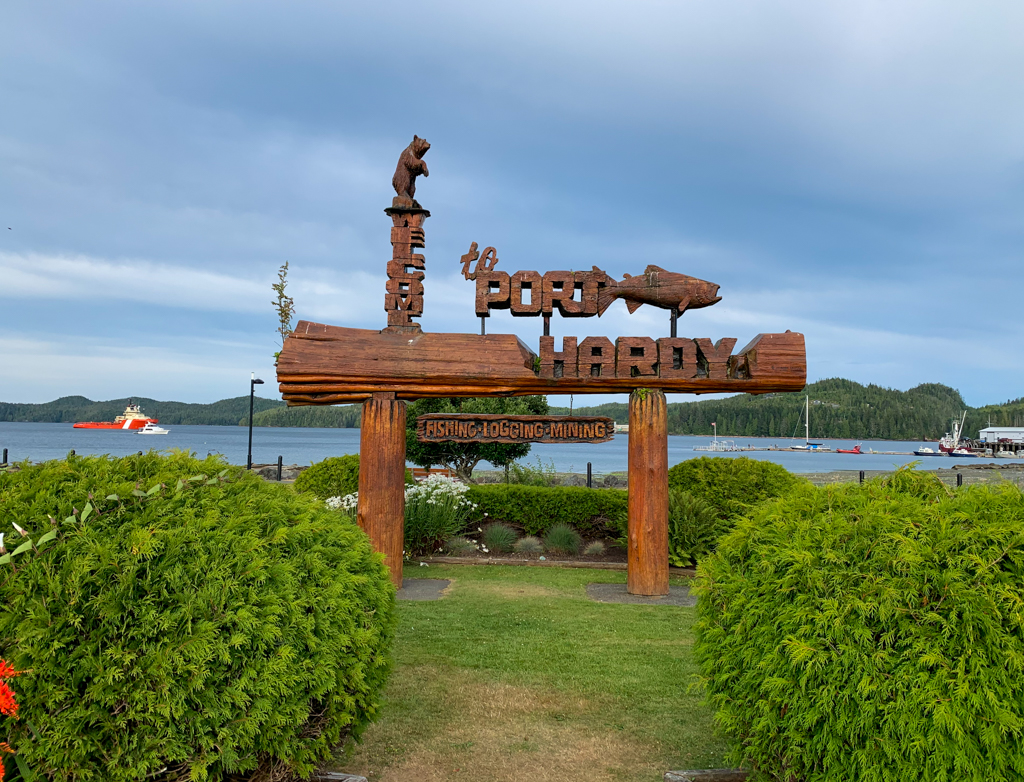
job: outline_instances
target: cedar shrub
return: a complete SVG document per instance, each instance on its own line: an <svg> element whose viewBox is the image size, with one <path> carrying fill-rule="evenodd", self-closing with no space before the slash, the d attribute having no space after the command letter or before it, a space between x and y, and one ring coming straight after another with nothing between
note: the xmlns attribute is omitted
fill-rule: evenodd
<svg viewBox="0 0 1024 782"><path fill-rule="evenodd" d="M1002 782L1024 778L1024 504L1024 497L1017 486L946 488L933 476L902 469L890 478L859 485L799 486L786 497L761 504L719 541L717 552L701 562L695 587L698 594L695 653L703 669L706 690L720 726L737 741L734 760L756 768L764 780L903 782L907 780Z"/></svg>
<svg viewBox="0 0 1024 782"><path fill-rule="evenodd" d="M471 486L466 496L477 506L471 519L479 523L486 519L506 522L522 528L527 535L541 535L552 526L559 523L566 524L583 534L606 534L616 530L614 519L626 511L627 491L615 489L590 489L583 487L548 487L507 484L484 484Z"/></svg>
<svg viewBox="0 0 1024 782"><path fill-rule="evenodd" d="M11 522L25 528L36 547L0 561L0 655L25 672L19 679L21 719L5 723L6 739L41 779L64 782L203 781L256 772L252 779L279 780L292 773L305 777L346 738L355 737L377 716L381 691L390 670L390 646L394 629L394 592L381 559L360 529L319 502L208 457L200 462L187 453L151 454L122 458L75 457L0 473L0 525L9 551L23 541Z"/></svg>

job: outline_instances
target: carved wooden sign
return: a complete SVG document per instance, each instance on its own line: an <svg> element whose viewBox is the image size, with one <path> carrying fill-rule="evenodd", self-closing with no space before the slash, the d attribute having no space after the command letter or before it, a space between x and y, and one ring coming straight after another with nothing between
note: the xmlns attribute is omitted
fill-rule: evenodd
<svg viewBox="0 0 1024 782"><path fill-rule="evenodd" d="M598 443L613 439L615 426L613 419L606 417L521 415L459 414L432 413L417 417L417 439L422 442L522 443L530 442L549 443Z"/></svg>
<svg viewBox="0 0 1024 782"><path fill-rule="evenodd" d="M478 317L488 317L491 309L509 309L514 317L550 316L556 309L564 317L601 316L616 299L624 299L631 314L644 303L678 312L710 306L720 301L717 284L679 273L671 272L654 265L648 265L643 274L632 276L626 273L619 283L595 265L591 271L549 271L542 275L535 271L518 271L510 276L507 272L494 270L499 260L494 247L486 247L481 256L475 241L461 258L463 276L476 282L476 313ZM470 272L470 266L475 261L477 266Z"/></svg>

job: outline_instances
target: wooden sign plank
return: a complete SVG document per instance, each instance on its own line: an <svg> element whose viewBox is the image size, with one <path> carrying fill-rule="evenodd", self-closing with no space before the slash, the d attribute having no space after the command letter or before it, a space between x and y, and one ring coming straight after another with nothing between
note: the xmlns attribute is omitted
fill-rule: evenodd
<svg viewBox="0 0 1024 782"><path fill-rule="evenodd" d="M614 439L615 421L608 417L478 414L456 414L434 413L417 417L417 439L423 442L523 443L527 442L550 443L598 443Z"/></svg>
<svg viewBox="0 0 1024 782"><path fill-rule="evenodd" d="M510 396L540 394L626 393L637 388L659 388L666 392L707 393L713 392L754 393L800 391L806 383L805 339L800 333L762 334L731 356L732 340L665 338L654 340L658 356L651 356L650 341L634 338L620 338L621 356L616 360L614 343L603 337L581 339L573 352L571 338L564 339L558 352L553 340L542 341L540 357L514 335L492 334L394 333L330 326L302 321L286 341L278 362L278 378L284 399L291 405L322 405L362 401L379 392L393 392L401 399L459 396ZM570 366L575 353L577 365Z"/></svg>

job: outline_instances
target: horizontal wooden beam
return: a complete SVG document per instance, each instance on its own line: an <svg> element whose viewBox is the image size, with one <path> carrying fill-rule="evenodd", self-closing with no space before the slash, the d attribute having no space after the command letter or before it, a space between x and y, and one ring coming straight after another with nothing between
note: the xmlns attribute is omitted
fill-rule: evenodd
<svg viewBox="0 0 1024 782"><path fill-rule="evenodd" d="M497 334L486 335L434 333L402 334L331 326L302 321L286 340L278 362L278 381L283 398L291 405L327 405L362 401L379 392L392 392L400 399L458 396L513 396L539 394L627 393L639 387L659 388L668 393L764 393L802 390L806 382L806 357L802 333L761 334L740 350L730 355L731 340L683 339L647 340L657 348L658 357L645 348L643 360L627 357L644 338L620 338L616 349L627 356L618 360L594 354L590 345L613 345L605 339L582 340L576 352L567 351L568 342L545 363L515 335ZM563 356L578 355L574 365Z"/></svg>

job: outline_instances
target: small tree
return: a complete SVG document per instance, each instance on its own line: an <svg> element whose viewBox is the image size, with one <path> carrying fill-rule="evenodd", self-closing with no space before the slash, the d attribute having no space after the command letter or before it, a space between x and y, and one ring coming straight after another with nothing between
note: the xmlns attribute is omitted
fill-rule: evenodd
<svg viewBox="0 0 1024 782"><path fill-rule="evenodd" d="M286 295L287 281L289 262L286 261L278 270L278 283L272 284L272 288L277 295L277 299L271 302L278 314L279 324L277 331L280 336L283 348L285 339L292 333L293 329L292 321L295 314L294 300ZM277 351L274 355L276 363L281 351Z"/></svg>
<svg viewBox="0 0 1024 782"><path fill-rule="evenodd" d="M407 410L407 459L422 467L429 467L440 464L454 471L461 479L471 482L473 470L480 461L486 461L500 468L504 468L529 454L531 447L529 443L517 444L495 443L463 443L457 442L423 443L416 439L416 417L428 413L461 413L527 415L544 415L548 413L548 404L545 396L527 396L507 398L447 398L418 400L409 404Z"/></svg>

